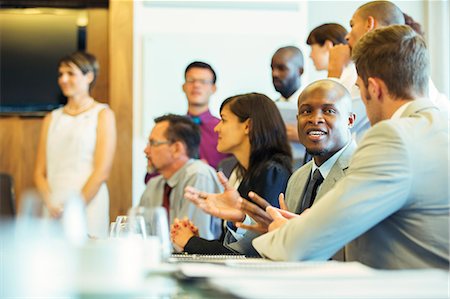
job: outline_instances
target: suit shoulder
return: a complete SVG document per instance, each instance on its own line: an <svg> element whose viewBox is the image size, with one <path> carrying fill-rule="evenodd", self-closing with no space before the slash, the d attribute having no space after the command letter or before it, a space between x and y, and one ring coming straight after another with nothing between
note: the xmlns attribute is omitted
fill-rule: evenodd
<svg viewBox="0 0 450 299"><path fill-rule="evenodd" d="M293 181L294 182L298 180L300 178L306 176L304 175L308 176L310 174L312 167L312 161L309 162L302 166L293 173L290 178L289 181Z"/></svg>
<svg viewBox="0 0 450 299"><path fill-rule="evenodd" d="M402 138L402 136L405 136L404 132L408 126L404 121L399 121L398 119L394 120L389 119L379 122L369 129L366 133L364 137L361 141L358 148L360 149L365 147L368 144L378 143L383 140L390 140L388 139L400 141Z"/></svg>
<svg viewBox="0 0 450 299"><path fill-rule="evenodd" d="M332 169L336 167L337 167L341 170L345 170L349 167L351 159L357 149L357 147L356 142L352 140L345 150L342 153L335 163L332 167Z"/></svg>

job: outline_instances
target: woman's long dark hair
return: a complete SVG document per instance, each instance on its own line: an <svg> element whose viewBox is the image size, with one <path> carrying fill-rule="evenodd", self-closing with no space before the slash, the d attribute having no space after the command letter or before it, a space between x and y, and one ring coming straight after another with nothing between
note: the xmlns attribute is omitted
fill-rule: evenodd
<svg viewBox="0 0 450 299"><path fill-rule="evenodd" d="M220 111L228 104L230 111L238 117L241 123L250 118L250 131L249 135L250 147L250 156L248 169L245 172L240 164L239 166L244 179L258 175L263 167L268 167L264 165L272 161L280 164L287 169L291 171L292 167L292 158L291 149L287 138L286 129L280 113L274 102L264 94L254 93L248 93L231 97L227 99L221 104Z"/></svg>

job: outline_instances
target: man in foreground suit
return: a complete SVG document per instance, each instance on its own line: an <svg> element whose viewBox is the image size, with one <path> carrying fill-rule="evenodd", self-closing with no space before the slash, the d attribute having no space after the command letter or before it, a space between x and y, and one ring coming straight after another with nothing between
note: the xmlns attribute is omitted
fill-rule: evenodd
<svg viewBox="0 0 450 299"><path fill-rule="evenodd" d="M274 220L269 227L270 232L254 240L253 245L261 255L276 260L326 260L346 243L346 259L359 261L371 267L389 269L438 267L449 269L449 242L448 139L449 133L447 116L436 108L429 100L423 97L428 91L429 62L425 42L409 26L395 25L368 32L354 47L352 56L358 72L358 83L372 128L368 130L352 159L346 176L316 204L307 213L289 220L283 217L279 211L269 207L268 211Z"/></svg>

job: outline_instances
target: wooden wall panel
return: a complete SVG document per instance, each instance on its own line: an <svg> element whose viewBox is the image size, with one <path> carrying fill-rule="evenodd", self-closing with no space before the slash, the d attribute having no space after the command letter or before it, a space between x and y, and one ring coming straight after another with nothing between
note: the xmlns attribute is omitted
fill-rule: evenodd
<svg viewBox="0 0 450 299"><path fill-rule="evenodd" d="M15 182L16 208L20 207L20 198L24 191L34 187L33 178L33 174L40 129L42 124L42 118L12 116L10 117L0 117L0 172L5 172L12 175Z"/></svg>
<svg viewBox="0 0 450 299"><path fill-rule="evenodd" d="M110 104L116 115L118 138L118 144L114 163L111 176L109 181L111 202L110 209L110 216L113 220L118 214L126 214L132 203L132 142L133 78L133 1L111 0L109 8L109 59L110 63L109 75L109 92Z"/></svg>
<svg viewBox="0 0 450 299"><path fill-rule="evenodd" d="M108 34L108 27L109 23L108 16L108 9L88 9L87 12L88 17L87 38L87 51L96 56L100 66L100 71L93 89L91 93L94 99L107 104L109 101L108 92L109 62L108 43L109 39Z"/></svg>
<svg viewBox="0 0 450 299"><path fill-rule="evenodd" d="M21 179L19 187L22 191L26 190L30 188L34 188L34 183L33 176L34 168L39 140L41 127L43 123L43 118L23 118L20 122L21 139L19 144L21 160L20 165L20 171Z"/></svg>
<svg viewBox="0 0 450 299"><path fill-rule="evenodd" d="M20 138L21 133L19 130L19 121L18 117L1 117L0 120L0 172L4 172L12 175L15 182L14 191L15 189L16 198L19 198L21 189L17 187L20 182L20 152L18 147L21 137ZM18 205L16 199L16 211Z"/></svg>

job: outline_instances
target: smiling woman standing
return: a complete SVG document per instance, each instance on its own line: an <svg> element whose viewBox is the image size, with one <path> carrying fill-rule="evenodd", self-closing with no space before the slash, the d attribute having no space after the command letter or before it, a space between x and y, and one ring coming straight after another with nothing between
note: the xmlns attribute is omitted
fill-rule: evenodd
<svg viewBox="0 0 450 299"><path fill-rule="evenodd" d="M97 102L90 96L90 92L95 82L99 69L97 59L92 55L85 52L76 52L61 59L58 68L58 83L62 92L67 98L67 103L64 107L54 110L45 117L41 133L34 176L36 185L42 196L45 206L44 215L59 219L64 211L64 202L73 194L81 195L86 205L88 236L102 238L107 236L109 221L109 196L106 184L112 165L116 144L116 130L114 113L107 105Z"/></svg>

